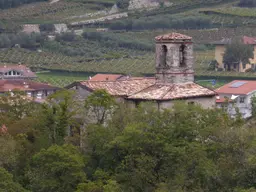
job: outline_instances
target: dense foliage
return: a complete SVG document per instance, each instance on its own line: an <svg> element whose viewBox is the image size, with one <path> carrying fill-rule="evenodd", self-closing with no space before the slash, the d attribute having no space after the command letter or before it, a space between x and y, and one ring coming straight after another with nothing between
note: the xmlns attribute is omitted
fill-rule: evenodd
<svg viewBox="0 0 256 192"><path fill-rule="evenodd" d="M45 37L39 34L35 33L28 34L24 33L20 33L16 34L0 34L0 48L8 48L15 47L15 45L18 47L30 49L34 49L40 47L38 46L42 45L45 39Z"/></svg>
<svg viewBox="0 0 256 192"><path fill-rule="evenodd" d="M244 7L256 7L256 0L240 0L239 5L239 6Z"/></svg>
<svg viewBox="0 0 256 192"><path fill-rule="evenodd" d="M0 9L6 9L20 6L24 4L32 3L37 2L48 1L46 0L0 0Z"/></svg>
<svg viewBox="0 0 256 192"><path fill-rule="evenodd" d="M254 54L253 52L254 48L253 46L241 43L239 41L235 41L226 46L226 50L223 56L223 62L225 66L225 68L229 71L235 69L233 70L238 70L240 63L244 64L243 65L244 68L246 64L250 63L250 59L252 59L254 58Z"/></svg>
<svg viewBox="0 0 256 192"><path fill-rule="evenodd" d="M160 16L150 17L143 17L138 19L130 20L132 19L112 21L109 27L113 30L128 30L126 31L135 30L144 30L165 29L202 29L209 28L213 27L211 20L207 18L199 17L175 17L177 18L166 15L158 15ZM164 17L166 19L161 19Z"/></svg>
<svg viewBox="0 0 256 192"><path fill-rule="evenodd" d="M20 92L12 95L1 96L0 105L1 110L0 117L1 126L0 135L1 148L0 153L0 191L63 192L133 192L162 192L173 191L206 192L226 191L244 192L255 191L255 141L256 137L254 116L250 124L244 122L239 115L234 119L230 119L222 109L204 109L196 105L188 105L182 102L176 102L171 110L159 111L152 107L154 103L145 103L134 109L128 108L121 103L117 104L114 99L103 90L98 90L84 101L75 99L73 92L61 91L49 96L48 104L40 105L24 99Z"/></svg>

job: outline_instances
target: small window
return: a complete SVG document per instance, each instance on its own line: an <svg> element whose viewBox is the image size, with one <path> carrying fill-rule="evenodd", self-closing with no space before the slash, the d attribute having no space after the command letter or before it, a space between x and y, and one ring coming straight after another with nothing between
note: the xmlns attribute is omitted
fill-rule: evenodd
<svg viewBox="0 0 256 192"><path fill-rule="evenodd" d="M6 72L5 75L6 76L9 74Z"/></svg>
<svg viewBox="0 0 256 192"><path fill-rule="evenodd" d="M245 97L240 97L240 103L244 103L245 101Z"/></svg>
<svg viewBox="0 0 256 192"><path fill-rule="evenodd" d="M13 75L16 76L17 75L15 70L14 72L13 70Z"/></svg>
<svg viewBox="0 0 256 192"><path fill-rule="evenodd" d="M185 51L186 47L183 43L180 47L179 51L179 55L180 65L181 67L185 67L186 66L185 59Z"/></svg>
<svg viewBox="0 0 256 192"><path fill-rule="evenodd" d="M162 56L161 63L161 67L166 67L167 65L167 52L168 50L166 45L162 45Z"/></svg>
<svg viewBox="0 0 256 192"><path fill-rule="evenodd" d="M12 71L9 71L8 75L12 75Z"/></svg>

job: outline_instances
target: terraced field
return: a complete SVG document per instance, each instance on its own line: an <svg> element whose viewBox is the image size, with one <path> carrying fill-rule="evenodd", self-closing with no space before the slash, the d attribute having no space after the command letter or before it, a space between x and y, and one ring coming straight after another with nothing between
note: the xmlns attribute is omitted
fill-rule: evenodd
<svg viewBox="0 0 256 192"><path fill-rule="evenodd" d="M77 2L65 2L59 1L59 2L51 4L48 2L43 2L25 5L15 8L0 11L0 20L9 20L21 23L38 23L36 24L45 23L53 23L64 22L64 18L70 17L75 15L80 14L88 13L93 11L90 7L90 6Z"/></svg>

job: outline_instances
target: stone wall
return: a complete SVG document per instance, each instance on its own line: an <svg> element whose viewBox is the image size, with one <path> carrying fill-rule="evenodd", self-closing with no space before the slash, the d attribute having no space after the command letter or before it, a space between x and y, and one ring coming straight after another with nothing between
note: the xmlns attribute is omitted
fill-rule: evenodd
<svg viewBox="0 0 256 192"><path fill-rule="evenodd" d="M185 44L185 48L183 53L185 58L184 61L185 63L182 67L180 64L180 47L182 44L173 42L175 43L167 42L169 43L157 43L156 46L156 68L157 72L156 76L158 83L178 83L193 82L194 80L194 76L193 65L194 61L193 54L193 43ZM164 60L165 54L162 46L166 46L167 48L166 58ZM166 65L164 65L164 61L166 61Z"/></svg>

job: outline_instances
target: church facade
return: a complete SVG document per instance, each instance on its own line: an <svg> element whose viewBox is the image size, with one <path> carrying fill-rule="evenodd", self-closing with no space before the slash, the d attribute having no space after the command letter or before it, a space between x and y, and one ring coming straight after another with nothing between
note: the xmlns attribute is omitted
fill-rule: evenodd
<svg viewBox="0 0 256 192"><path fill-rule="evenodd" d="M149 78L125 78L115 81L90 81L92 80L75 82L65 88L76 90L79 98L84 99L95 90L100 89L104 89L111 95L118 99L117 100L125 102L130 106L134 106L145 103L150 102L158 108L158 109L171 108L175 100L183 100L189 103L199 104L206 109L215 106L215 97L216 93L214 91L194 83L194 73L193 66L194 62L193 53L193 43L191 37L177 33L173 33L155 37L155 42L156 50L155 54L156 62L156 70L155 77Z"/></svg>

